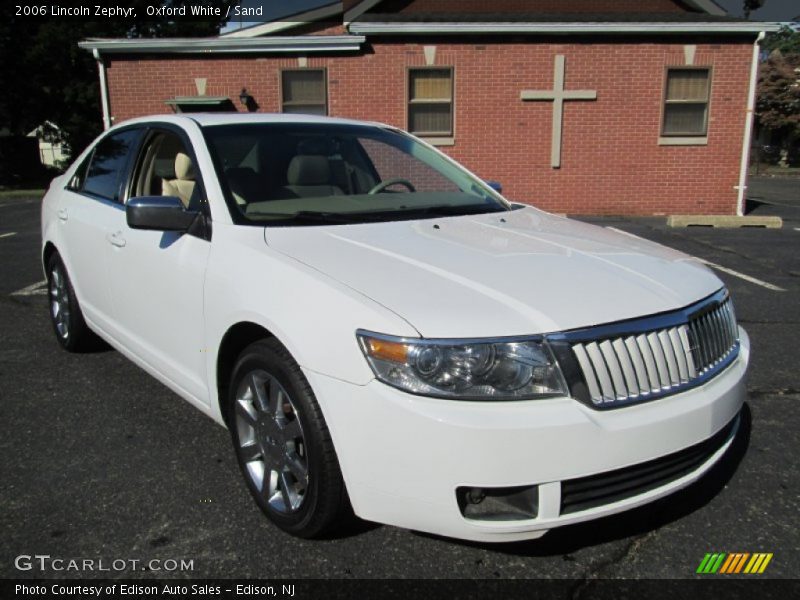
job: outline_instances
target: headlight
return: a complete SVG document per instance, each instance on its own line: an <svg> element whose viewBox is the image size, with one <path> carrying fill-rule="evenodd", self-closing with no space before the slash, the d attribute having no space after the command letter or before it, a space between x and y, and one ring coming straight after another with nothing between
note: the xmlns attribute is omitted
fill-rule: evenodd
<svg viewBox="0 0 800 600"><path fill-rule="evenodd" d="M496 399L501 400L517 400L569 395L565 381L551 350L545 341L536 339L520 340L437 340L398 338L359 330L357 336L362 349L374 373L380 381L405 391L419 395L468 400Z"/></svg>

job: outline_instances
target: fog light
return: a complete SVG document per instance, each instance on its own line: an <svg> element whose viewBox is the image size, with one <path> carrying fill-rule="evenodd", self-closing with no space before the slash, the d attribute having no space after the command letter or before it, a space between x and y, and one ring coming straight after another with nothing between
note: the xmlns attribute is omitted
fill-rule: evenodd
<svg viewBox="0 0 800 600"><path fill-rule="evenodd" d="M491 521L507 521L535 519L538 514L538 486L522 486L520 487L492 488L466 487L459 487L456 491L457 501L462 515L467 519Z"/></svg>

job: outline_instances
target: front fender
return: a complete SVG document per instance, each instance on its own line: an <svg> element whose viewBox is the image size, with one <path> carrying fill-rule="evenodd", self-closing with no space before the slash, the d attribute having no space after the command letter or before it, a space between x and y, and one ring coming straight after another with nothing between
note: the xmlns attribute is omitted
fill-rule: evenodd
<svg viewBox="0 0 800 600"><path fill-rule="evenodd" d="M256 227L215 224L214 237L206 275L205 290L206 338L209 350L208 373L209 388L213 397L218 389L217 364L221 342L228 331L238 323L249 322L263 327L283 344L302 368L358 385L366 385L374 377L358 345L355 332L360 328L415 338L419 334L410 324L394 313L358 292L300 262L272 250L264 243L263 229Z"/></svg>

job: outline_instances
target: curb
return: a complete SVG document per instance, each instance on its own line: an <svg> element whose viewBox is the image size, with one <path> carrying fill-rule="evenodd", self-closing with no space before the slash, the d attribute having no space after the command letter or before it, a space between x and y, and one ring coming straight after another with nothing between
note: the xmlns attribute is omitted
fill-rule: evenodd
<svg viewBox="0 0 800 600"><path fill-rule="evenodd" d="M783 222L780 216L744 216L722 215L672 215L667 218L667 227L682 227L699 226L723 228L758 227L765 228L782 228Z"/></svg>

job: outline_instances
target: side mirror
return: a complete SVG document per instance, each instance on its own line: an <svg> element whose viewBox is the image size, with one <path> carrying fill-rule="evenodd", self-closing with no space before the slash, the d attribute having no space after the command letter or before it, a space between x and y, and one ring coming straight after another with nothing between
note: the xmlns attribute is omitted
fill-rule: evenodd
<svg viewBox="0 0 800 600"><path fill-rule="evenodd" d="M129 199L126 205L126 217L128 226L133 229L185 232L193 225L200 212L186 210L180 198L172 196L143 196Z"/></svg>
<svg viewBox="0 0 800 600"><path fill-rule="evenodd" d="M496 181L490 180L485 181L485 182L490 188L499 193L502 193L502 184Z"/></svg>

